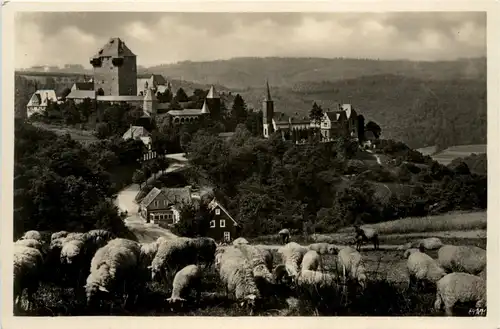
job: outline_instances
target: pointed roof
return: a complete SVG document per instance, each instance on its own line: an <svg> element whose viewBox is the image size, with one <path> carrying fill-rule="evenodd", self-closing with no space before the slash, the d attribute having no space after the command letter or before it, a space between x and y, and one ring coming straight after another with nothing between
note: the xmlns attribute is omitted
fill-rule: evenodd
<svg viewBox="0 0 500 329"><path fill-rule="evenodd" d="M213 85L211 86L206 98L210 99L219 98L219 97L216 92L214 87Z"/></svg>
<svg viewBox="0 0 500 329"><path fill-rule="evenodd" d="M144 198L141 202L141 206L148 207L151 203L161 192L161 190L155 187L154 187Z"/></svg>
<svg viewBox="0 0 500 329"><path fill-rule="evenodd" d="M144 101L156 101L157 99L155 94L150 87L149 89L148 87L146 94L144 98Z"/></svg>
<svg viewBox="0 0 500 329"><path fill-rule="evenodd" d="M125 44L120 38L113 37L102 47L94 57L125 57L136 56Z"/></svg>
<svg viewBox="0 0 500 329"><path fill-rule="evenodd" d="M210 113L210 112L206 103L206 100L205 100L201 109L201 113L207 114Z"/></svg>
<svg viewBox="0 0 500 329"><path fill-rule="evenodd" d="M228 217L232 220L235 225L238 225L238 223L229 213L226 208L225 208L214 198L208 205L208 207L211 213L213 211L218 207L223 211L225 212Z"/></svg>
<svg viewBox="0 0 500 329"><path fill-rule="evenodd" d="M272 101L270 90L269 84L267 80L266 81L266 86L267 92L266 99L264 100L268 101Z"/></svg>

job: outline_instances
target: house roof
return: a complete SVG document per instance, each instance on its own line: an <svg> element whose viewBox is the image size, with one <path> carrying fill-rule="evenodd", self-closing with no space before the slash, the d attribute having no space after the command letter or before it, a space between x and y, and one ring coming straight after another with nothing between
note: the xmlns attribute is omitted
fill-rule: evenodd
<svg viewBox="0 0 500 329"><path fill-rule="evenodd" d="M150 134L144 127L140 126L132 126L123 134L122 138L125 139L129 139L133 137L136 138L144 137L148 137L151 135Z"/></svg>
<svg viewBox="0 0 500 329"><path fill-rule="evenodd" d="M352 106L351 104L341 104L339 107L346 113L346 117L349 119L354 112L355 114L355 111Z"/></svg>
<svg viewBox="0 0 500 329"><path fill-rule="evenodd" d="M144 96L124 95L109 95L101 96L103 95L98 95L97 98L98 101L142 101L144 100Z"/></svg>
<svg viewBox="0 0 500 329"><path fill-rule="evenodd" d="M125 57L136 56L125 44L120 38L113 37L102 47L94 57L94 58L103 57Z"/></svg>
<svg viewBox="0 0 500 329"><path fill-rule="evenodd" d="M170 203L173 204L177 204L182 202L186 202L190 203L191 201L191 189L188 185L187 187L177 188L163 188L161 191L165 196Z"/></svg>
<svg viewBox="0 0 500 329"><path fill-rule="evenodd" d="M235 225L238 225L238 223L229 213L226 208L224 208L215 198L209 203L208 208L212 211L217 207L218 207L224 211L228 217L232 220Z"/></svg>
<svg viewBox="0 0 500 329"><path fill-rule="evenodd" d="M87 98L94 99L96 98L96 92L92 90L81 90L75 89L77 90L73 90L65 97L68 99L83 99Z"/></svg>
<svg viewBox="0 0 500 329"><path fill-rule="evenodd" d="M211 86L206 98L212 99L215 98L219 98L219 95L217 94L215 89L213 85Z"/></svg>
<svg viewBox="0 0 500 329"><path fill-rule="evenodd" d="M76 89L74 90L79 90L92 91L94 88L94 83L92 82L75 82L73 86Z"/></svg>
<svg viewBox="0 0 500 329"><path fill-rule="evenodd" d="M277 123L289 123L290 121L290 119L288 115L282 112L274 112L273 116L273 120Z"/></svg>
<svg viewBox="0 0 500 329"><path fill-rule="evenodd" d="M48 105L48 101L57 102L57 97L55 91L56 90L47 90L43 89L41 90L37 90L32 96L30 100L27 105L28 106L44 106Z"/></svg>
<svg viewBox="0 0 500 329"><path fill-rule="evenodd" d="M159 189L155 187L153 187L153 188L143 199L140 204L141 206L148 207L151 203L162 191Z"/></svg>
<svg viewBox="0 0 500 329"><path fill-rule="evenodd" d="M197 116L203 114L200 109L186 109L182 110L173 110L166 112L169 114L173 116Z"/></svg>
<svg viewBox="0 0 500 329"><path fill-rule="evenodd" d="M301 116L293 116L295 117L291 117L290 120L292 123L299 124L307 123L308 125L311 121L310 118L309 118L305 116L299 117Z"/></svg>
<svg viewBox="0 0 500 329"><path fill-rule="evenodd" d="M210 112L206 103L206 100L205 100L201 109L201 113L207 114L210 113Z"/></svg>
<svg viewBox="0 0 500 329"><path fill-rule="evenodd" d="M328 111L330 112L325 112L326 116L328 117L330 121L339 121L342 114L346 114L345 113L344 111Z"/></svg>

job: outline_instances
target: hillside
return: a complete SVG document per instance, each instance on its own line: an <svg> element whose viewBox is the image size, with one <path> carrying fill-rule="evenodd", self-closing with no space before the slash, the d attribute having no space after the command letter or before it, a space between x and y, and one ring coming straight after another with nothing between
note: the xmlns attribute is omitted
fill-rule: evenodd
<svg viewBox="0 0 500 329"><path fill-rule="evenodd" d="M164 75L174 79L187 80L205 84L218 83L231 88L261 87L267 78L273 86L291 87L298 83L306 81L327 81L347 79L352 79L367 75L396 74L414 78L438 80L469 78L484 78L486 74L486 59L482 58L453 61L429 62L373 60L363 59L350 59L338 58L334 59L318 58L286 58L271 57L267 58L237 58L226 60L199 62L186 61L173 64L166 64L149 67L148 71Z"/></svg>

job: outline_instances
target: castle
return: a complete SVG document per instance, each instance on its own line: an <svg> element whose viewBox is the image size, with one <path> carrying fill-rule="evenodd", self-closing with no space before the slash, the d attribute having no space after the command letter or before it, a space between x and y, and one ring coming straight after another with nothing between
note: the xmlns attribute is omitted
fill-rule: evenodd
<svg viewBox="0 0 500 329"><path fill-rule="evenodd" d="M327 111L323 113L323 117L317 123L304 116L299 116L297 112L292 117L282 112L275 111L274 104L271 95L269 85L266 81L266 96L263 102L262 113L263 111L263 137L268 138L274 131L280 131L284 139L294 139L298 142L306 139L309 131L313 128L319 128L321 133L321 141L330 141L340 136L358 138L358 114L351 104L339 104L337 111Z"/></svg>
<svg viewBox="0 0 500 329"><path fill-rule="evenodd" d="M153 74L138 76L137 71L137 57L120 38L111 38L95 55L90 58L90 63L93 68L93 79L88 81L75 83L66 98L77 103L81 102L85 99L90 99L97 107L97 103L119 103L124 102L142 108L146 117L155 118L159 109L168 109L169 103L160 103L157 98L158 94L171 89L171 84L161 75ZM201 109L193 109L171 110L166 112L173 117L173 123L182 124L192 122L204 115L217 115L220 111L220 97L212 85ZM45 111L50 101L57 101L54 91L37 90L31 98L27 106L27 118L36 113L41 113Z"/></svg>

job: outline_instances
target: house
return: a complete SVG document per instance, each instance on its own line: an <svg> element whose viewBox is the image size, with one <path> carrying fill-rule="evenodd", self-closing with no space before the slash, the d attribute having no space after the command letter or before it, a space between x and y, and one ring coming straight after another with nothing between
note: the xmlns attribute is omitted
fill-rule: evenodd
<svg viewBox="0 0 500 329"><path fill-rule="evenodd" d="M348 134L348 130L347 123L348 120L345 111L330 111L324 113L320 128L322 137L327 140L334 138L338 136L344 136Z"/></svg>
<svg viewBox="0 0 500 329"><path fill-rule="evenodd" d="M50 102L58 102L55 90L37 90L32 96L29 101L27 105L27 116L28 118L34 114L37 113L41 114L45 112Z"/></svg>
<svg viewBox="0 0 500 329"><path fill-rule="evenodd" d="M375 146L374 141L378 140L377 139L375 135L372 131L365 131L364 136L363 146L366 148L374 148Z"/></svg>
<svg viewBox="0 0 500 329"><path fill-rule="evenodd" d="M140 203L139 210L140 215L148 222L156 223L162 226L169 226L177 223L180 219L179 206L184 203L192 203L191 192L191 186L187 186L182 188L165 188L159 189L155 187L148 193Z"/></svg>
<svg viewBox="0 0 500 329"><path fill-rule="evenodd" d="M132 139L137 140L141 140L147 148L149 150L151 150L151 142L152 140L150 134L144 127L140 126L136 126L130 125L130 128L123 134L122 138L125 140Z"/></svg>
<svg viewBox="0 0 500 329"><path fill-rule="evenodd" d="M211 215L210 226L207 235L217 241L231 241L238 237L240 228L237 222L221 204L215 199L213 199L208 206Z"/></svg>

